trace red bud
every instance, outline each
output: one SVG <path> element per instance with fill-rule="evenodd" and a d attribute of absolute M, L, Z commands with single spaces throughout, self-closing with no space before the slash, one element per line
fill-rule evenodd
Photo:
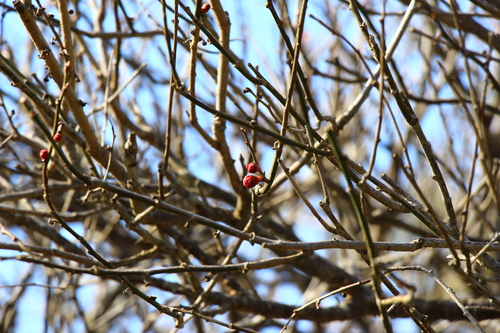
<path fill-rule="evenodd" d="M 260 166 L 256 163 L 250 163 L 246 165 L 246 168 L 249 173 L 254 173 L 261 172 L 261 170 Z"/>
<path fill-rule="evenodd" d="M 49 156 L 49 153 L 47 149 L 43 149 L 41 150 L 39 155 L 42 160 L 46 160 Z"/>
<path fill-rule="evenodd" d="M 56 133 L 53 138 L 55 142 L 57 142 L 61 141 L 62 137 L 63 136 L 59 133 Z"/>
<path fill-rule="evenodd" d="M 201 7 L 201 12 L 204 13 L 208 12 L 211 8 L 211 5 L 208 3 L 204 3 Z"/>
<path fill-rule="evenodd" d="M 254 187 L 262 181 L 262 177 L 261 176 L 251 175 L 246 175 L 243 179 L 243 185 L 248 188 L 252 188 Z"/>

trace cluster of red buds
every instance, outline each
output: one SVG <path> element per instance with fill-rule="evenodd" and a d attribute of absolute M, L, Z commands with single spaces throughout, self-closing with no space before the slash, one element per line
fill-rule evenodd
<path fill-rule="evenodd" d="M 262 173 L 260 166 L 256 163 L 253 163 L 253 162 L 246 165 L 246 169 L 248 173 L 243 179 L 243 185 L 248 188 L 253 188 L 263 180 Z"/>
<path fill-rule="evenodd" d="M 49 156 L 50 154 L 48 150 L 46 149 L 42 149 L 39 155 L 42 160 L 46 160 Z M 57 133 L 53 136 L 53 140 L 56 142 L 60 142 L 62 139 L 62 134 L 58 133 Z"/>

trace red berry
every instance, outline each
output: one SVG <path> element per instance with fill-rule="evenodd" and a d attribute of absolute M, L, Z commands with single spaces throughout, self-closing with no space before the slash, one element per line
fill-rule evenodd
<path fill-rule="evenodd" d="M 48 150 L 44 149 L 43 148 L 40 152 L 40 155 L 39 155 L 42 160 L 46 160 L 49 156 L 49 154 Z"/>
<path fill-rule="evenodd" d="M 262 177 L 261 176 L 251 175 L 246 175 L 243 179 L 243 185 L 248 188 L 252 188 L 254 187 L 262 181 Z"/>
<path fill-rule="evenodd" d="M 260 166 L 256 163 L 250 163 L 246 165 L 246 168 L 249 173 L 254 173 L 261 172 L 261 170 Z"/>
<path fill-rule="evenodd" d="M 56 133 L 53 138 L 55 142 L 57 142 L 61 141 L 62 137 L 63 136 L 59 133 Z"/>
<path fill-rule="evenodd" d="M 201 7 L 201 12 L 204 13 L 208 12 L 210 10 L 211 6 L 209 3 L 204 3 Z"/>

